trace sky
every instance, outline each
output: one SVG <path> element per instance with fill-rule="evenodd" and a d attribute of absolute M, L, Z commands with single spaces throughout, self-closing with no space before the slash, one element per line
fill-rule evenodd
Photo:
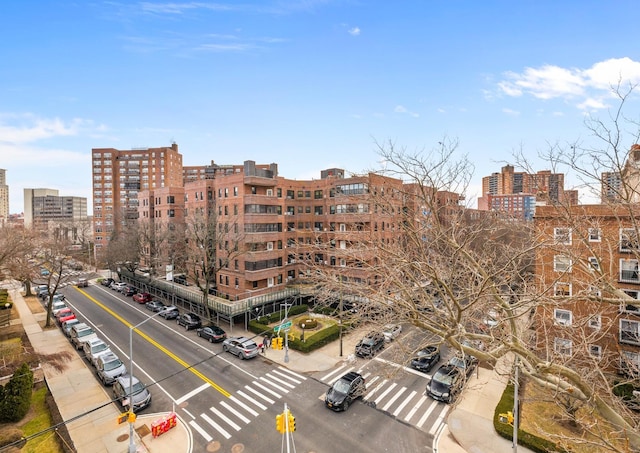
<path fill-rule="evenodd" d="M 551 145 L 590 140 L 585 117 L 607 118 L 618 105 L 610 90 L 612 82 L 640 83 L 640 51 L 637 21 L 640 5 L 636 0 L 503 0 L 374 0 L 223 0 L 219 1 L 53 0 L 5 0 L 0 3 L 0 58 L 0 167 L 7 170 L 11 213 L 23 212 L 23 188 L 59 189 L 60 195 L 87 197 L 91 214 L 91 148 L 126 149 L 178 145 L 185 165 L 238 164 L 250 159 L 262 164 L 277 162 L 280 176 L 293 179 L 318 179 L 323 168 L 343 168 L 348 173 L 359 173 L 383 166 L 376 144 L 387 143 L 408 151 L 430 153 L 444 138 L 458 141 L 457 155 L 466 155 L 476 168 L 467 199 L 480 196 L 481 179 L 516 161 L 512 154 L 519 149 L 534 160 Z M 627 104 L 637 117 L 639 100 L 635 93 Z M 549 169 L 543 161 L 535 170 Z M 565 188 L 572 188 L 570 174 Z"/>

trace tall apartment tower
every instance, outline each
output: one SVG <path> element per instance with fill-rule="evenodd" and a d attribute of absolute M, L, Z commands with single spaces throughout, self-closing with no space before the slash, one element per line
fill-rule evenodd
<path fill-rule="evenodd" d="M 601 176 L 601 202 L 604 203 L 616 201 L 640 202 L 640 144 L 634 144 L 630 149 L 627 159 L 621 171 L 603 172 Z"/>
<path fill-rule="evenodd" d="M 99 256 L 113 234 L 124 230 L 138 219 L 138 193 L 142 190 L 150 190 L 183 185 L 182 155 L 178 151 L 178 145 L 174 143 L 171 147 L 147 148 L 124 150 L 119 150 L 112 148 L 92 148 L 93 204 L 93 225 L 96 253 Z"/>
<path fill-rule="evenodd" d="M 9 216 L 9 188 L 6 182 L 6 169 L 0 169 L 0 225 L 4 224 L 8 220 Z"/>

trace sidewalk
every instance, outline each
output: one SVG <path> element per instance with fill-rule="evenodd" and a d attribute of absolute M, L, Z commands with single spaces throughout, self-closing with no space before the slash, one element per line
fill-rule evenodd
<path fill-rule="evenodd" d="M 65 351 L 71 352 L 72 359 L 67 362 L 65 370 L 60 373 L 43 363 L 43 370 L 47 384 L 55 400 L 63 420 L 68 421 L 67 429 L 78 453 L 126 453 L 129 449 L 129 425 L 116 423 L 120 412 L 114 403 L 109 403 L 111 396 L 107 388 L 103 387 L 83 358 L 76 352 L 62 332 L 56 327 L 44 331 L 40 326 L 39 321 L 45 321 L 45 313 L 34 315 L 30 310 L 21 293 L 21 284 L 12 281 L 8 289 L 26 333 L 35 351 L 42 354 L 49 354 Z M 140 415 L 134 424 L 134 438 L 138 453 L 155 452 L 190 453 L 192 449 L 191 432 L 180 418 L 176 427 L 156 438 L 151 435 L 150 428 L 152 423 L 166 415 L 166 413 Z"/>

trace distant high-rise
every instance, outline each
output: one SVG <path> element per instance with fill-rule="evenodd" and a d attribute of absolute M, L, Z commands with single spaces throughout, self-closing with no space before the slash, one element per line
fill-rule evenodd
<path fill-rule="evenodd" d="M 170 147 L 148 148 L 125 150 L 119 150 L 112 148 L 92 148 L 93 206 L 93 225 L 96 253 L 100 255 L 100 249 L 106 245 L 114 232 L 121 231 L 138 218 L 138 193 L 142 190 L 153 190 L 165 187 L 183 186 L 182 156 L 178 151 L 178 145 L 174 144 Z"/>
<path fill-rule="evenodd" d="M 8 220 L 9 216 L 9 187 L 6 183 L 6 169 L 0 169 L 0 225 L 4 223 Z"/>
<path fill-rule="evenodd" d="M 601 176 L 601 202 L 604 203 L 615 201 L 626 201 L 636 203 L 640 201 L 640 144 L 634 144 L 630 149 L 628 156 L 623 168 L 619 171 L 603 172 Z"/>
<path fill-rule="evenodd" d="M 36 189 L 24 188 L 24 226 L 28 228 L 35 228 L 46 230 L 60 238 L 65 238 L 75 243 L 86 241 L 89 235 L 88 230 L 87 201 L 86 197 L 64 196 L 59 196 L 58 190 L 42 188 Z"/>

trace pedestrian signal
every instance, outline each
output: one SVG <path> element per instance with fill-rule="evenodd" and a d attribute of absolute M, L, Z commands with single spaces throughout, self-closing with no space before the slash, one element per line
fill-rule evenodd
<path fill-rule="evenodd" d="M 284 414 L 277 414 L 276 417 L 276 428 L 278 432 L 283 434 L 286 433 L 286 429 L 285 422 Z"/>

